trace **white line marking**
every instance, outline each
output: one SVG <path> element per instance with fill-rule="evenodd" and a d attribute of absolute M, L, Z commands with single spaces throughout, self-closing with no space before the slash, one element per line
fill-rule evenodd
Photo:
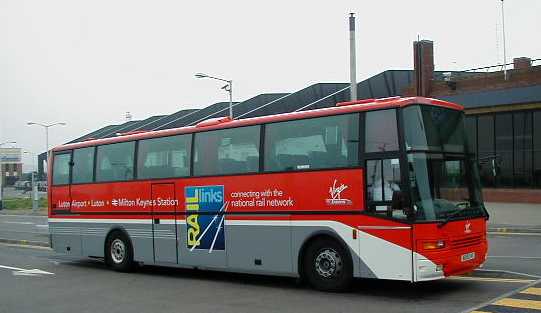
<path fill-rule="evenodd" d="M 46 224 L 38 224 L 40 225 L 36 225 L 34 226 L 39 227 L 48 228 L 48 225 Z"/>
<path fill-rule="evenodd" d="M 42 218 L 46 219 L 48 217 L 45 215 L 26 215 L 20 214 L 22 215 L 10 214 L 0 214 L 0 217 L 16 217 L 23 218 L 21 217 L 28 218 Z"/>
<path fill-rule="evenodd" d="M 484 272 L 503 273 L 528 277 L 538 278 L 537 279 L 541 278 L 541 276 L 535 275 L 519 272 L 512 271 L 506 270 L 488 269 L 477 269 L 474 271 Z"/>
<path fill-rule="evenodd" d="M 31 276 L 50 275 L 54 275 L 54 273 L 48 272 L 38 269 L 24 269 L 15 267 L 0 265 L 0 268 L 11 270 L 13 275 L 16 276 Z"/>
<path fill-rule="evenodd" d="M 531 256 L 490 256 L 489 254 L 488 258 L 503 258 L 520 259 L 541 259 L 541 257 Z"/>
<path fill-rule="evenodd" d="M 31 222 L 25 222 L 9 221 L 4 221 L 0 223 L 11 224 L 15 224 L 28 225 L 32 225 L 35 223 Z"/>

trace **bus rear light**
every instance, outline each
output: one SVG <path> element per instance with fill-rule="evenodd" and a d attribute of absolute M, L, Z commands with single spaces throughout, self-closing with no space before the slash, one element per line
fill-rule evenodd
<path fill-rule="evenodd" d="M 442 249 L 446 247 L 445 241 L 441 240 L 436 240 L 438 241 L 427 241 L 423 242 L 423 249 L 426 250 L 433 250 Z"/>

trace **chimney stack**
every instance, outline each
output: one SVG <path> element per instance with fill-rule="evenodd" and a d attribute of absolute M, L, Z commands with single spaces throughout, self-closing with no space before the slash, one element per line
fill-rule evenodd
<path fill-rule="evenodd" d="M 514 65 L 514 69 L 526 69 L 531 67 L 531 59 L 527 57 L 520 57 L 518 58 L 514 58 L 513 61 Z"/>
<path fill-rule="evenodd" d="M 415 41 L 413 46 L 414 48 L 414 80 L 416 95 L 418 96 L 429 97 L 431 92 L 431 87 L 434 74 L 434 63 L 433 42 L 429 40 L 423 40 L 419 41 Z"/>

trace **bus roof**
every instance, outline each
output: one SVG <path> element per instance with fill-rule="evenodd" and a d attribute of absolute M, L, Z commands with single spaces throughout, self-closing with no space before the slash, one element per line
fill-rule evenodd
<path fill-rule="evenodd" d="M 190 133 L 218 129 L 262 124 L 267 123 L 326 116 L 350 113 L 401 107 L 416 104 L 422 104 L 442 107 L 455 110 L 463 110 L 463 106 L 453 103 L 441 100 L 422 97 L 390 97 L 392 98 L 372 99 L 368 99 L 337 103 L 336 107 L 331 107 L 313 110 L 302 111 L 262 116 L 244 119 L 235 120 L 231 120 L 227 117 L 216 118 L 209 120 L 202 121 L 195 126 L 191 126 L 155 131 L 141 132 L 134 134 L 125 134 L 120 136 L 87 141 L 63 145 L 53 148 L 53 151 L 59 151 L 93 146 L 128 141 Z"/>

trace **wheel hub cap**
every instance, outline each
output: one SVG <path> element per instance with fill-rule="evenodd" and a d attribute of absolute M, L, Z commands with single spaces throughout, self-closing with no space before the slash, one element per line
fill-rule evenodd
<path fill-rule="evenodd" d="M 327 248 L 320 251 L 315 260 L 315 268 L 317 273 L 321 276 L 325 278 L 329 278 L 337 275 L 341 272 L 342 268 L 342 261 L 339 254 L 335 250 Z"/>
<path fill-rule="evenodd" d="M 113 261 L 118 264 L 118 263 L 122 263 L 124 261 L 125 255 L 126 250 L 125 245 L 120 239 L 116 239 L 112 242 L 111 247 L 111 256 Z"/>

